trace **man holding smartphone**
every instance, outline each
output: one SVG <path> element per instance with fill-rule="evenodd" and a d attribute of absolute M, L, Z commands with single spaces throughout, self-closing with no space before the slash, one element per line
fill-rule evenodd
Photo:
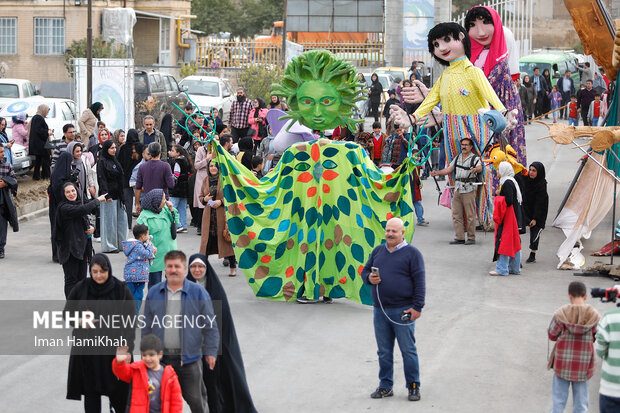
<path fill-rule="evenodd" d="M 419 250 L 408 243 L 404 239 L 405 228 L 402 219 L 394 217 L 387 222 L 385 231 L 386 243 L 375 248 L 372 253 L 361 274 L 365 283 L 370 284 L 374 306 L 374 326 L 379 358 L 379 387 L 371 394 L 371 398 L 380 398 L 393 396 L 393 356 L 394 340 L 396 339 L 402 354 L 406 384 L 409 393 L 408 401 L 420 401 L 420 389 L 419 366 L 414 334 L 415 320 L 419 318 L 425 302 L 425 271 L 423 258 Z"/>

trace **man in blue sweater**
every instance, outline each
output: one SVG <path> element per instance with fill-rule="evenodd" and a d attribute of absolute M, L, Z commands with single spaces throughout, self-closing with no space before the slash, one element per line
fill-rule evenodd
<path fill-rule="evenodd" d="M 425 302 L 425 271 L 423 258 L 418 249 L 407 243 L 404 239 L 405 230 L 403 221 L 399 218 L 392 218 L 387 222 L 385 231 L 386 243 L 375 248 L 372 253 L 361 274 L 365 283 L 370 284 L 374 306 L 374 328 L 378 348 L 380 385 L 371 395 L 371 398 L 380 398 L 393 396 L 393 356 L 394 340 L 396 339 L 402 354 L 406 383 L 409 393 L 408 398 L 411 402 L 420 400 L 420 389 L 419 366 L 414 334 L 415 320 L 419 318 Z"/>
<path fill-rule="evenodd" d="M 164 345 L 162 363 L 172 366 L 178 377 L 183 397 L 189 406 L 192 413 L 203 413 L 207 411 L 206 389 L 203 379 L 203 365 L 201 361 L 203 356 L 210 370 L 214 370 L 220 339 L 212 302 L 208 292 L 197 284 L 186 279 L 187 269 L 187 258 L 183 252 L 172 250 L 165 255 L 166 276 L 167 280 L 154 285 L 149 291 L 145 303 L 145 325 L 142 329 L 142 337 L 152 333 L 158 337 Z"/>

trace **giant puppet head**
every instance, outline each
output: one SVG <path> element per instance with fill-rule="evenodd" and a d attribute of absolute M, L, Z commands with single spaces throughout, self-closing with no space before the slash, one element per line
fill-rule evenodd
<path fill-rule="evenodd" d="M 341 126 L 345 126 L 352 130 L 356 129 L 355 124 L 363 121 L 352 119 L 353 110 L 356 102 L 364 99 L 365 85 L 359 82 L 356 69 L 350 64 L 336 57 L 330 52 L 323 50 L 313 50 L 304 53 L 294 59 L 288 64 L 280 84 L 273 84 L 272 95 L 285 97 L 290 109 L 287 115 L 279 119 L 292 119 L 291 126 L 295 120 L 313 130 L 323 131 Z"/>
<path fill-rule="evenodd" d="M 463 27 L 456 23 L 449 22 L 447 23 L 439 23 L 430 30 L 427 37 L 429 51 L 441 65 L 448 66 L 453 61 L 466 57 L 470 59 L 471 53 L 471 43 L 466 31 Z"/>

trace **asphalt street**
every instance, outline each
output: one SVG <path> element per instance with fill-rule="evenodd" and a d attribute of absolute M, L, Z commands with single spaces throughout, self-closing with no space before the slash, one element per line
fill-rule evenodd
<path fill-rule="evenodd" d="M 301 305 L 294 303 L 273 302 L 255 297 L 243 276 L 228 277 L 228 271 L 214 255 L 210 258 L 228 294 L 244 359 L 249 386 L 257 409 L 261 412 L 357 412 L 366 411 L 399 412 L 410 410 L 439 413 L 493 411 L 506 413 L 545 412 L 551 407 L 552 372 L 546 369 L 548 346 L 546 330 L 555 309 L 568 302 L 567 287 L 572 280 L 582 279 L 588 287 L 608 287 L 614 284 L 609 278 L 576 278 L 571 271 L 557 271 L 556 250 L 564 238 L 562 232 L 549 226 L 577 168 L 582 153 L 569 147 L 558 147 L 554 158 L 552 140 L 536 140 L 547 133 L 542 125 L 526 126 L 528 161 L 540 160 L 546 167 L 550 198 L 549 216 L 535 264 L 524 264 L 521 276 L 491 277 L 493 233 L 477 233 L 476 246 L 448 245 L 453 236 L 450 210 L 437 205 L 437 193 L 432 180 L 425 180 L 422 192 L 426 218 L 431 225 L 416 229 L 413 242 L 423 253 L 427 271 L 427 303 L 415 327 L 421 372 L 421 402 L 408 402 L 399 350 L 395 350 L 395 396 L 387 399 L 373 400 L 368 397 L 378 384 L 378 366 L 372 320 L 372 308 L 341 299 L 332 304 Z M 28 299 L 64 299 L 62 267 L 51 262 L 48 218 L 42 217 L 23 224 L 19 233 L 9 233 L 5 259 L 0 262 L 0 300 Z M 82 403 L 65 400 L 68 356 L 2 356 L 0 362 L 0 404 L 4 412 L 78 412 L 83 410 Z M 611 211 L 584 246 L 588 264 L 596 260 L 588 255 L 610 240 Z M 198 250 L 200 238 L 192 231 L 179 235 L 179 247 L 189 254 Z M 598 411 L 599 371 L 589 383 L 590 411 Z M 115 276 L 121 277 L 125 259 L 122 253 L 111 256 Z M 615 306 L 588 299 L 601 313 Z M 524 259 L 528 256 L 527 235 L 522 237 Z"/>

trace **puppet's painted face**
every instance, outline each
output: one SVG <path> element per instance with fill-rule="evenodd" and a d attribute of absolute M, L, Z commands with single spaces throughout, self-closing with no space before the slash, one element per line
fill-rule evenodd
<path fill-rule="evenodd" d="M 334 128 L 338 125 L 338 120 L 341 102 L 341 98 L 336 88 L 327 83 L 320 81 L 314 80 L 303 83 L 297 90 L 297 97 L 299 112 L 303 118 L 305 125 L 314 130 L 322 130 Z"/>
<path fill-rule="evenodd" d="M 468 33 L 471 39 L 476 41 L 485 47 L 489 46 L 492 41 L 495 29 L 493 23 L 485 23 L 485 21 L 481 19 L 477 19 L 472 22 L 468 30 Z"/>
<path fill-rule="evenodd" d="M 434 55 L 440 59 L 450 62 L 457 59 L 461 58 L 465 56 L 465 52 L 463 43 L 459 40 L 453 39 L 450 35 L 440 38 L 433 40 L 434 52 L 433 50 Z"/>

